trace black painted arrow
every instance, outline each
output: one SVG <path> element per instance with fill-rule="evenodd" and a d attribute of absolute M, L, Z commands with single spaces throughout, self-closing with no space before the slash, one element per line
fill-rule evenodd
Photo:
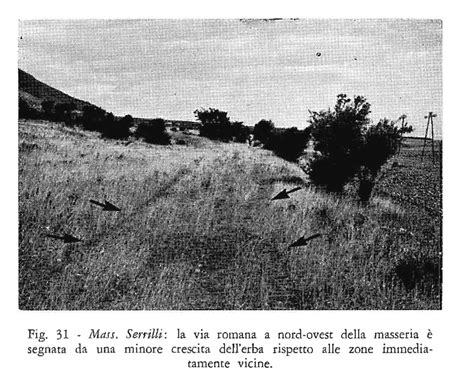
<path fill-rule="evenodd" d="M 301 189 L 301 187 L 297 187 L 293 189 L 288 191 L 285 189 L 283 190 L 270 200 L 286 199 L 290 197 L 287 195 L 293 192 L 297 191 Z"/>
<path fill-rule="evenodd" d="M 304 236 L 301 237 L 296 241 L 289 246 L 289 248 L 293 247 L 306 246 L 308 241 L 317 237 L 321 236 L 322 235 L 318 233 L 313 235 L 312 235 L 307 238 L 304 238 Z"/>
<path fill-rule="evenodd" d="M 106 200 L 104 204 L 93 200 L 90 200 L 90 202 L 103 208 L 103 211 L 122 211 L 118 207 L 114 205 L 107 201 Z"/>
<path fill-rule="evenodd" d="M 64 232 L 63 236 L 54 235 L 48 234 L 46 235 L 47 237 L 56 239 L 64 241 L 64 243 L 73 243 L 81 241 L 81 240 L 69 234 L 65 233 Z"/>

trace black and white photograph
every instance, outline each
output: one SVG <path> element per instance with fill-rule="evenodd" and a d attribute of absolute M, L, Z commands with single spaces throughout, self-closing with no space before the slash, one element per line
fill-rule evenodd
<path fill-rule="evenodd" d="M 443 290 L 442 197 L 443 78 L 442 71 L 443 22 L 439 19 L 401 19 L 234 18 L 228 19 L 104 19 L 18 20 L 18 309 L 22 310 L 441 310 Z"/>

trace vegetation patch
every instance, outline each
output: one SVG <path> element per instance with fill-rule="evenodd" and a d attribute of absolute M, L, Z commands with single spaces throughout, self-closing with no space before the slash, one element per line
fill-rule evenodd
<path fill-rule="evenodd" d="M 196 136 L 186 136 L 190 143 L 185 147 L 177 145 L 163 146 L 137 141 L 132 146 L 100 138 L 100 133 L 54 123 L 28 121 L 19 123 L 19 306 L 27 310 L 54 310 L 229 309 L 234 310 L 253 309 L 439 309 L 441 305 L 442 258 L 441 253 L 441 193 L 439 165 L 420 161 L 423 140 L 406 139 L 399 154 L 383 165 L 370 202 L 363 206 L 351 194 L 326 192 L 314 187 L 298 165 L 274 155 L 271 151 L 233 142 L 225 143 Z M 107 200 L 120 207 L 121 212 L 107 213 L 91 204 L 88 199 Z M 60 235 L 68 233 L 82 240 L 71 244 L 47 238 L 47 234 Z M 283 188 L 302 187 L 287 199 L 271 201 Z M 298 238 L 320 233 L 305 246 L 288 248 Z"/>

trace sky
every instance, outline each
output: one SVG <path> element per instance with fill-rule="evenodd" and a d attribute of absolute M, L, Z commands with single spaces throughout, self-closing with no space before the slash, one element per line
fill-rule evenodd
<path fill-rule="evenodd" d="M 18 51 L 19 67 L 44 82 L 72 96 L 88 101 L 120 116 L 130 114 L 135 117 L 195 120 L 194 109 L 213 107 L 227 112 L 231 120 L 253 125 L 262 119 L 271 119 L 276 126 L 306 128 L 310 110 L 319 111 L 334 106 L 338 94 L 345 93 L 351 98 L 356 95 L 365 96 L 371 105 L 371 119 L 375 122 L 382 118 L 396 119 L 404 113 L 415 131 L 412 135 L 423 136 L 426 128 L 425 115 L 431 111 L 438 115 L 434 121 L 436 138 L 441 138 L 442 118 L 442 24 L 440 20 L 400 19 L 286 19 L 280 20 L 240 19 L 199 20 L 184 19 L 180 20 L 24 20 L 19 22 Z"/>

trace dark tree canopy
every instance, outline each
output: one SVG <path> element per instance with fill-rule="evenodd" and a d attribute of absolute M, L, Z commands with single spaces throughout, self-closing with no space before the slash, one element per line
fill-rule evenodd
<path fill-rule="evenodd" d="M 30 105 L 27 101 L 21 98 L 19 98 L 19 118 L 24 119 L 37 119 L 41 117 L 41 113 L 36 109 Z"/>
<path fill-rule="evenodd" d="M 311 180 L 318 185 L 324 185 L 331 191 L 341 192 L 345 184 L 351 180 L 357 172 L 360 166 L 360 159 L 364 142 L 364 135 L 369 121 L 370 105 L 365 98 L 359 96 L 352 100 L 343 94 L 337 96 L 336 106 L 331 110 L 316 112 L 312 112 L 309 120 L 311 133 L 316 153 L 313 158 L 308 169 Z"/>
<path fill-rule="evenodd" d="M 51 120 L 53 116 L 54 112 L 53 113 L 54 110 L 55 102 L 51 100 L 46 100 L 42 101 L 41 105 L 44 115 L 47 120 Z"/>
<path fill-rule="evenodd" d="M 377 175 L 385 162 L 396 153 L 404 133 L 411 132 L 410 128 L 403 126 L 399 128 L 392 122 L 386 119 L 381 120 L 375 125 L 368 127 L 369 121 L 370 105 L 364 97 L 358 96 L 352 100 L 343 94 L 338 96 L 334 110 L 311 112 L 309 123 L 315 151 L 307 170 L 313 183 L 324 186 L 330 191 L 342 192 L 345 184 L 357 177 L 359 181 L 359 197 L 362 202 L 368 202 L 375 183 Z"/>
<path fill-rule="evenodd" d="M 250 128 L 246 126 L 242 122 L 234 121 L 236 122 L 231 122 L 231 135 L 233 140 L 240 143 L 244 143 L 247 142 L 250 136 Z"/>
<path fill-rule="evenodd" d="M 146 142 L 154 144 L 159 144 L 166 145 L 170 144 L 170 137 L 166 131 L 166 126 L 164 120 L 159 118 L 160 119 L 156 119 L 140 123 L 136 131 L 136 136 L 143 138 Z"/>
<path fill-rule="evenodd" d="M 213 108 L 207 109 L 199 109 L 194 111 L 197 118 L 201 123 L 200 129 L 200 135 L 211 139 L 225 141 L 234 141 L 243 143 L 248 141 L 250 134 L 250 128 L 246 126 L 241 122 L 236 121 L 231 122 L 226 112 Z"/>
<path fill-rule="evenodd" d="M 270 120 L 261 119 L 254 127 L 254 132 L 253 130 L 254 139 L 259 140 L 262 144 L 266 144 L 268 141 L 275 128 L 274 123 Z"/>
<path fill-rule="evenodd" d="M 299 130 L 295 127 L 287 129 L 282 129 L 274 128 L 266 140 L 264 147 L 266 149 L 272 150 L 275 154 L 289 161 L 296 162 L 303 153 L 306 148 L 308 143 L 309 135 L 306 130 Z"/>
<path fill-rule="evenodd" d="M 231 139 L 232 135 L 232 131 L 230 119 L 228 118 L 227 113 L 214 108 L 207 109 L 199 109 L 194 111 L 197 118 L 201 123 L 200 130 L 200 135 L 212 139 L 227 141 Z"/>
<path fill-rule="evenodd" d="M 128 137 L 130 133 L 130 129 L 133 125 L 133 118 L 130 114 L 123 117 L 118 120 L 115 117 L 112 113 L 107 113 L 104 120 L 102 129 L 102 133 L 103 137 L 118 139 L 124 139 Z"/>
<path fill-rule="evenodd" d="M 54 107 L 54 119 L 57 121 L 62 121 L 66 123 L 67 124 L 71 124 L 72 122 L 72 113 L 76 108 L 76 107 L 74 103 L 57 103 Z"/>
<path fill-rule="evenodd" d="M 90 105 L 88 105 L 83 108 L 82 120 L 82 124 L 84 129 L 89 130 L 101 131 L 103 127 L 103 123 L 105 119 L 106 115 L 106 111 L 98 107 Z"/>

